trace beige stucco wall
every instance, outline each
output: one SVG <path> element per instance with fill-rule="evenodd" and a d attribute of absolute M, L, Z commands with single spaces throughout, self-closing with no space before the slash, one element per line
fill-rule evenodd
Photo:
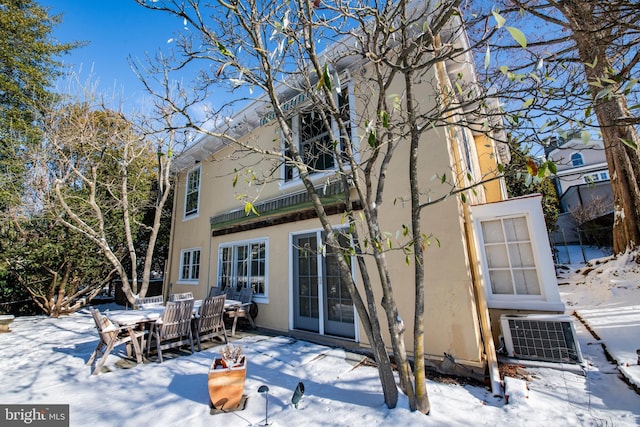
<path fill-rule="evenodd" d="M 255 182 L 247 183 L 241 174 L 236 187 L 232 185 L 233 170 L 240 164 L 251 165 L 252 171 L 259 180 L 274 163 L 269 160 L 261 160 L 255 155 L 232 160 L 233 148 L 227 147 L 210 159 L 201 163 L 200 212 L 198 218 L 183 221 L 185 181 L 186 171 L 179 174 L 175 194 L 175 213 L 168 279 L 173 285 L 173 292 L 192 291 L 197 298 L 204 298 L 210 286 L 216 286 L 218 247 L 221 243 L 261 238 L 268 238 L 268 303 L 259 303 L 258 325 L 286 333 L 289 329 L 291 256 L 289 246 L 289 234 L 320 228 L 318 219 L 313 219 L 210 238 L 209 217 L 243 207 L 236 197 L 240 194 L 259 195 L 259 200 L 266 200 L 285 193 L 276 181 L 259 185 Z M 453 197 L 423 210 L 423 234 L 432 235 L 431 245 L 426 247 L 425 272 L 426 298 L 425 343 L 427 354 L 437 358 L 449 353 L 461 362 L 482 365 L 482 348 L 471 277 L 468 264 L 462 212 L 462 206 L 457 198 Z M 395 237 L 403 224 L 410 225 L 410 209 L 408 199 L 408 144 L 404 142 L 398 147 L 386 178 L 385 199 L 379 210 L 383 229 Z M 421 144 L 422 189 L 434 198 L 448 190 L 440 181 L 431 179 L 434 174 L 452 170 L 453 164 L 444 131 L 431 131 L 426 133 Z M 387 259 L 399 312 L 405 323 L 408 348 L 412 348 L 414 304 L 413 265 L 408 266 L 401 251 L 387 252 Z M 201 248 L 201 274 L 198 286 L 178 284 L 177 280 L 181 249 Z M 247 139 L 265 148 L 278 146 L 277 129 L 271 124 L 256 129 Z M 424 84 L 425 96 L 422 101 L 426 106 L 433 101 L 428 91 L 430 84 Z M 386 322 L 382 308 L 378 305 L 382 330 L 386 330 Z M 367 259 L 371 275 L 376 278 L 376 269 L 372 259 Z M 379 286 L 374 286 L 377 304 L 382 300 Z M 361 99 L 356 109 L 363 117 L 364 105 Z M 362 330 L 359 338 L 363 345 L 367 346 L 367 339 Z M 336 226 L 342 222 L 339 214 L 331 218 Z M 358 285 L 362 286 L 362 280 L 358 276 Z"/>

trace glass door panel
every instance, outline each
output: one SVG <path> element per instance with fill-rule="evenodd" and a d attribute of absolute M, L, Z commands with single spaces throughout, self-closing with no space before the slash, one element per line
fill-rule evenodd
<path fill-rule="evenodd" d="M 293 241 L 293 264 L 294 322 L 294 328 L 315 332 L 319 332 L 319 308 L 318 287 L 319 279 L 318 275 L 317 240 L 316 233 L 309 235 L 294 236 Z"/>

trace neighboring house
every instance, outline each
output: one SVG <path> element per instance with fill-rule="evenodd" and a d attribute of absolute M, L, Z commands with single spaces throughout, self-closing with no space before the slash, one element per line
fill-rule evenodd
<path fill-rule="evenodd" d="M 175 196 L 166 292 L 192 292 L 198 298 L 206 297 L 211 287 L 252 287 L 259 312 L 256 322 L 259 327 L 294 336 L 367 348 L 368 344 L 347 290 L 341 284 L 334 253 L 316 251 L 325 237 L 295 170 L 286 164 L 261 159 L 255 155 L 233 155 L 233 148 L 222 140 L 205 137 L 175 160 Z M 425 233 L 433 233 L 441 243 L 427 248 L 425 259 L 426 285 L 425 346 L 429 361 L 443 371 L 454 372 L 456 366 L 466 366 L 462 373 L 484 377 L 488 364 L 496 361 L 495 343 L 502 337 L 500 314 L 563 313 L 539 195 L 508 200 L 503 181 L 495 180 L 481 187 L 464 203 L 455 196 L 424 210 L 422 227 Z M 432 177 L 446 169 L 479 177 L 496 168 L 496 162 L 508 162 L 509 152 L 488 138 L 452 123 L 448 130 L 429 130 L 421 144 L 422 184 L 437 196 L 438 184 Z M 395 197 L 408 197 L 408 144 L 399 144 L 386 179 L 385 201 L 379 211 L 384 229 L 393 232 L 411 221 L 409 204 L 394 203 Z M 234 116 L 233 122 L 240 124 L 234 135 L 266 149 L 283 150 L 276 125 L 259 99 Z M 346 62 L 338 69 L 343 83 L 341 101 L 351 121 L 351 139 L 367 144 L 358 116 L 371 113 L 369 103 L 358 95 L 359 80 L 367 76 L 368 66 Z M 300 147 L 312 149 L 323 142 L 323 126 L 314 121 L 313 107 L 302 94 L 282 91 Z M 400 312 L 407 325 L 406 340 L 411 343 L 414 300 L 413 267 L 406 265 L 404 255 L 400 251 L 388 253 L 389 268 Z M 314 160 L 323 171 L 315 175 L 317 186 L 323 190 L 333 225 L 341 226 L 343 208 L 340 195 L 349 190 L 333 179 L 335 160 L 329 155 Z M 254 177 L 277 174 L 278 179 L 261 185 L 256 206 L 261 215 L 246 215 L 237 194 L 256 190 L 251 186 L 243 187 L 243 173 L 249 169 Z M 448 79 L 458 79 L 458 72 L 473 79 L 472 57 L 465 63 L 446 63 Z M 437 78 L 432 74 L 415 84 L 425 104 L 434 102 L 433 84 Z M 236 187 L 231 184 L 237 170 L 241 173 Z M 353 276 L 362 283 L 354 261 Z M 467 43 L 463 33 L 457 43 Z M 374 272 L 372 260 L 366 260 Z"/>
<path fill-rule="evenodd" d="M 557 223 L 557 229 L 552 235 L 555 244 L 578 243 L 584 243 L 588 236 L 584 232 L 588 227 L 593 234 L 595 228 L 600 227 L 604 228 L 606 232 L 601 234 L 610 235 L 613 218 L 613 196 L 603 142 L 599 140 L 590 140 L 586 143 L 582 140 L 580 130 L 568 134 L 566 138 L 560 137 L 551 140 L 545 150 L 547 159 L 553 161 L 557 167 L 557 172 L 553 180 L 557 192 L 561 210 Z M 582 235 L 578 234 L 579 229 L 583 231 Z"/>

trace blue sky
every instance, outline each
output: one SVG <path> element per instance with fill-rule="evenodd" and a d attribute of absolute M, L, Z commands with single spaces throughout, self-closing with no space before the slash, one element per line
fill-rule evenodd
<path fill-rule="evenodd" d="M 167 40 L 182 29 L 181 20 L 167 14 L 148 10 L 138 5 L 132 0 L 37 0 L 42 6 L 51 8 L 49 14 L 63 14 L 62 23 L 55 28 L 54 35 L 60 42 L 85 41 L 90 43 L 86 46 L 75 50 L 61 58 L 67 65 L 72 66 L 74 71 L 80 73 L 81 81 L 85 81 L 89 76 L 93 67 L 92 82 L 98 81 L 98 91 L 102 93 L 111 93 L 115 88 L 117 94 L 123 94 L 125 99 L 139 98 L 145 95 L 143 87 L 131 70 L 127 60 L 129 55 L 135 59 L 143 60 L 146 52 L 152 55 L 160 48 L 167 48 Z"/>

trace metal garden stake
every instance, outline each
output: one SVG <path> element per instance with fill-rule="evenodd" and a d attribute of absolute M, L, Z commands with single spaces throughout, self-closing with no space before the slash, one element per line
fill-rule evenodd
<path fill-rule="evenodd" d="M 259 387 L 258 392 L 262 394 L 265 394 L 266 403 L 265 404 L 265 426 L 268 425 L 268 394 L 269 390 L 268 386 L 264 385 L 263 385 Z"/>

